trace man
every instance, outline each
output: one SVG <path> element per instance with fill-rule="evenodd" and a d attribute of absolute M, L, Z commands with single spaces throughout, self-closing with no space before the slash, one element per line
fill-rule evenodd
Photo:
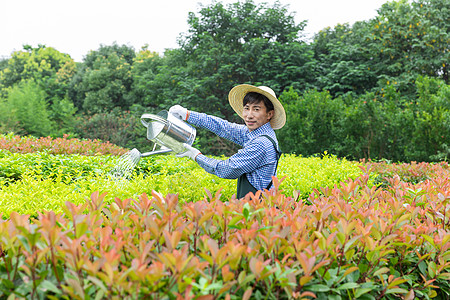
<path fill-rule="evenodd" d="M 280 154 L 278 143 L 274 130 L 282 128 L 287 120 L 284 109 L 273 90 L 265 86 L 258 87 L 246 84 L 233 87 L 228 96 L 230 104 L 234 110 L 244 121 L 245 125 L 231 123 L 220 118 L 188 110 L 180 105 L 176 105 L 170 108 L 169 112 L 179 118 L 192 124 L 206 129 L 243 147 L 235 154 L 225 160 L 219 160 L 207 157 L 198 150 L 189 145 L 185 144 L 186 151 L 177 155 L 179 157 L 189 157 L 195 161 L 208 172 L 222 178 L 233 179 L 238 178 L 237 193 L 237 198 L 245 197 L 247 193 L 270 188 L 272 184 L 272 176 L 275 176 Z"/>

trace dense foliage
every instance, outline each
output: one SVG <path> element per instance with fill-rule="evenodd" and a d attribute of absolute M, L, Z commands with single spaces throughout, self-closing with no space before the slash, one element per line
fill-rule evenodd
<path fill-rule="evenodd" d="M 445 0 L 417 1 L 403 1 L 390 1 L 384 4 L 378 11 L 378 16 L 368 21 L 355 23 L 352 27 L 346 24 L 323 30 L 316 35 L 315 41 L 312 45 L 319 65 L 319 78 L 318 87 L 330 91 L 334 96 L 344 94 L 350 91 L 360 95 L 370 91 L 376 91 L 381 94 L 383 89 L 392 84 L 406 96 L 411 99 L 415 98 L 414 83 L 418 75 L 436 77 L 449 84 L 448 63 L 450 54 L 448 49 L 450 26 L 449 20 L 450 4 Z"/>
<path fill-rule="evenodd" d="M 280 182 L 275 182 L 276 189 L 262 195 L 249 195 L 244 199 L 226 198 L 218 191 L 194 202 L 185 202 L 181 193 L 164 195 L 156 191 L 136 195 L 131 198 L 106 201 L 104 193 L 94 192 L 78 205 L 67 200 L 60 213 L 52 211 L 40 213 L 40 208 L 46 208 L 47 199 L 43 198 L 35 208 L 39 215 L 33 218 L 12 212 L 7 220 L 0 219 L 0 293 L 6 297 L 65 299 L 93 299 L 110 298 L 133 299 L 218 299 L 400 299 L 444 299 L 450 296 L 449 235 L 450 168 L 447 163 L 400 166 L 398 174 L 396 166 L 377 163 L 375 169 L 385 175 L 392 175 L 383 179 L 384 188 L 370 184 L 370 163 L 365 168 L 365 173 L 356 178 L 343 181 L 331 187 L 316 188 L 303 203 L 280 192 Z M 57 190 L 60 186 L 41 182 L 40 187 Z M 410 172 L 408 181 L 401 180 L 406 169 Z M 192 192 L 199 188 L 191 185 L 187 187 Z M 26 185 L 30 179 L 22 178 Z"/>
<path fill-rule="evenodd" d="M 206 172 L 191 160 L 178 158 L 173 155 L 161 155 L 141 158 L 136 166 L 130 171 L 120 168 L 128 154 L 120 156 L 110 154 L 125 153 L 123 148 L 110 148 L 111 144 L 101 144 L 97 141 L 80 141 L 76 139 L 35 139 L 12 137 L 0 139 L 1 145 L 10 150 L 0 150 L 0 212 L 7 218 L 11 212 L 36 216 L 38 211 L 49 210 L 60 213 L 66 200 L 76 204 L 84 203 L 93 191 L 107 192 L 105 202 L 110 203 L 116 198 L 124 199 L 136 197 L 144 193 L 151 194 L 154 189 L 163 194 L 178 194 L 182 202 L 195 202 L 203 199 L 210 193 L 215 194 L 220 190 L 224 198 L 231 198 L 236 191 L 236 180 L 221 179 Z M 356 163 L 325 154 L 321 157 L 308 158 L 292 155 L 282 155 L 278 169 L 278 178 L 285 178 L 280 188 L 286 195 L 292 195 L 296 199 L 306 199 L 316 189 L 322 187 L 332 187 L 345 179 L 358 177 L 362 172 Z M 49 148 L 42 152 L 43 145 Z"/>
<path fill-rule="evenodd" d="M 408 99 L 393 86 L 387 86 L 382 94 L 369 93 L 358 98 L 350 95 L 334 98 L 326 91 L 310 90 L 300 95 L 292 89 L 282 94 L 281 98 L 286 107 L 288 122 L 278 135 L 279 139 L 284 151 L 294 153 L 300 153 L 307 156 L 314 154 L 318 151 L 328 151 L 341 157 L 346 157 L 350 159 L 369 158 L 381 159 L 386 158 L 395 161 L 449 161 L 450 155 L 450 86 L 439 80 L 435 79 L 419 77 L 415 84 L 415 90 L 416 96 L 414 100 Z"/>
<path fill-rule="evenodd" d="M 144 46 L 139 52 L 125 45 L 105 45 L 88 53 L 82 62 L 75 63 L 69 56 L 44 45 L 28 46 L 0 63 L 0 299 L 387 299 L 448 299 L 450 295 L 450 168 L 447 162 L 450 154 L 450 93 L 448 73 L 450 34 L 450 2 L 446 0 L 401 0 L 384 3 L 375 19 L 323 29 L 309 43 L 301 39 L 305 21 L 297 25 L 287 7 L 245 0 L 227 5 L 216 2 L 188 14 L 189 31 L 180 37 L 178 49 L 167 50 L 163 57 Z M 138 117 L 145 112 L 155 113 L 176 104 L 239 122 L 226 100 L 229 88 L 242 83 L 271 86 L 285 105 L 289 122 L 277 133 L 283 150 L 274 189 L 235 200 L 236 183 L 207 173 L 191 160 L 170 155 L 143 157 L 131 172 L 118 169 L 130 149 L 152 150 Z M 204 153 L 224 158 L 237 148 L 199 129 L 195 145 Z M 391 164 L 389 160 L 419 162 Z"/>
<path fill-rule="evenodd" d="M 275 189 L 238 200 L 234 198 L 235 182 L 210 175 L 189 159 L 181 159 L 171 155 L 151 156 L 141 160 L 130 177 L 117 177 L 113 171 L 123 156 L 112 156 L 109 152 L 125 150 L 94 140 L 83 141 L 72 138 L 25 138 L 9 135 L 1 137 L 0 172 L 0 298 L 63 299 L 85 298 L 161 299 L 182 297 L 186 299 L 261 299 L 399 299 L 444 299 L 450 295 L 449 236 L 450 167 L 447 163 L 431 164 L 427 163 L 391 164 L 370 161 L 354 163 L 325 154 L 321 157 L 282 156 L 279 167 L 279 180 L 275 178 Z"/>
<path fill-rule="evenodd" d="M 11 134 L 7 135 L 0 135 L 0 149 L 5 150 L 11 153 L 27 153 L 44 152 L 48 154 L 63 154 L 65 155 L 70 154 L 93 155 L 117 155 L 124 154 L 127 150 L 109 142 L 103 142 L 99 140 L 88 140 L 90 139 L 81 140 L 77 138 L 72 138 L 65 134 L 62 138 L 40 137 L 42 138 L 28 137 L 22 137 Z"/>
<path fill-rule="evenodd" d="M 116 145 L 120 145 L 125 148 L 131 149 L 134 148 L 145 149 L 150 147 L 154 143 L 146 139 L 146 129 L 140 121 L 140 117 L 145 111 L 138 107 L 137 107 L 131 111 L 123 111 L 117 108 L 104 113 L 97 113 L 90 115 L 85 113 L 77 118 L 77 123 L 78 125 L 74 130 L 76 136 L 81 136 L 86 139 L 98 139 L 109 142 Z"/>
<path fill-rule="evenodd" d="M 307 155 L 321 153 L 326 150 L 339 156 L 406 161 L 414 160 L 437 161 L 448 159 L 450 143 L 448 72 L 450 33 L 450 2 L 445 0 L 390 1 L 381 6 L 376 17 L 370 20 L 323 29 L 310 41 L 305 41 L 301 34 L 307 21 L 296 24 L 293 13 L 276 1 L 273 5 L 246 0 L 226 5 L 216 1 L 187 15 L 188 31 L 180 35 L 179 48 L 167 50 L 162 57 L 145 46 L 137 51 L 126 45 L 104 45 L 86 55 L 82 62 L 75 63 L 69 56 L 43 44 L 35 48 L 28 45 L 21 51 L 14 52 L 9 59 L 0 62 L 0 111 L 9 113 L 0 115 L 0 131 L 27 135 L 60 137 L 64 134 L 72 134 L 82 138 L 101 138 L 129 148 L 145 145 L 138 118 L 143 112 L 156 113 L 175 104 L 235 121 L 240 121 L 228 104 L 227 93 L 233 86 L 243 83 L 270 86 L 288 107 L 288 134 L 281 133 L 285 152 Z M 214 155 L 229 155 L 237 150 L 236 145 L 225 142 L 200 129 L 197 141 L 202 152 Z M 431 125 L 436 118 L 438 126 Z"/>

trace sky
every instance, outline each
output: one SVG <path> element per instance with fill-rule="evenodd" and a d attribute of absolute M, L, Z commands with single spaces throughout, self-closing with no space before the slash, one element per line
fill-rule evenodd
<path fill-rule="evenodd" d="M 111 45 L 115 43 L 132 47 L 137 51 L 147 44 L 149 50 L 163 54 L 166 49 L 178 48 L 177 39 L 180 34 L 187 32 L 188 28 L 187 20 L 189 11 L 197 14 L 202 6 L 209 6 L 213 0 L 71 0 L 0 0 L 0 59 L 10 57 L 12 53 L 23 49 L 23 45 L 27 44 L 36 47 L 40 44 L 52 47 L 61 52 L 69 54 L 75 61 L 80 62 L 89 51 L 99 49 L 100 45 Z M 297 24 L 305 20 L 308 22 L 304 32 L 306 37 L 311 37 L 322 29 L 345 23 L 352 24 L 357 21 L 369 20 L 377 15 L 377 10 L 389 0 L 278 0 L 283 5 L 288 5 L 287 10 L 294 14 Z M 254 3 L 263 3 L 273 4 L 274 0 L 254 0 Z M 221 0 L 225 4 L 237 2 L 239 0 Z"/>

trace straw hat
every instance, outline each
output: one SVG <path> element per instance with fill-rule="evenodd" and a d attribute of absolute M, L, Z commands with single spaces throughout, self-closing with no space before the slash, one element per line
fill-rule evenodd
<path fill-rule="evenodd" d="M 256 92 L 261 94 L 265 96 L 273 103 L 274 109 L 274 115 L 270 122 L 271 126 L 274 130 L 282 128 L 286 122 L 286 116 L 285 111 L 282 105 L 276 96 L 274 91 L 270 88 L 265 86 L 260 86 L 258 87 L 246 84 L 243 84 L 233 87 L 229 93 L 228 97 L 230 104 L 236 113 L 243 119 L 243 100 L 246 94 L 250 92 Z"/>

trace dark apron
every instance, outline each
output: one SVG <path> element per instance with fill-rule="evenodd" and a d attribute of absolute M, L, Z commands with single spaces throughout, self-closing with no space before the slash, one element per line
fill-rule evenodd
<path fill-rule="evenodd" d="M 247 174 L 243 174 L 238 178 L 237 187 L 237 194 L 236 194 L 238 199 L 245 197 L 249 192 L 256 193 L 257 189 L 248 181 Z M 270 136 L 266 135 L 261 135 L 268 138 L 272 143 L 274 147 L 276 152 L 277 160 L 275 171 L 275 174 L 277 169 L 279 159 L 281 155 L 281 151 L 278 150 L 275 142 Z M 268 190 L 272 184 L 272 180 L 266 188 Z"/>

